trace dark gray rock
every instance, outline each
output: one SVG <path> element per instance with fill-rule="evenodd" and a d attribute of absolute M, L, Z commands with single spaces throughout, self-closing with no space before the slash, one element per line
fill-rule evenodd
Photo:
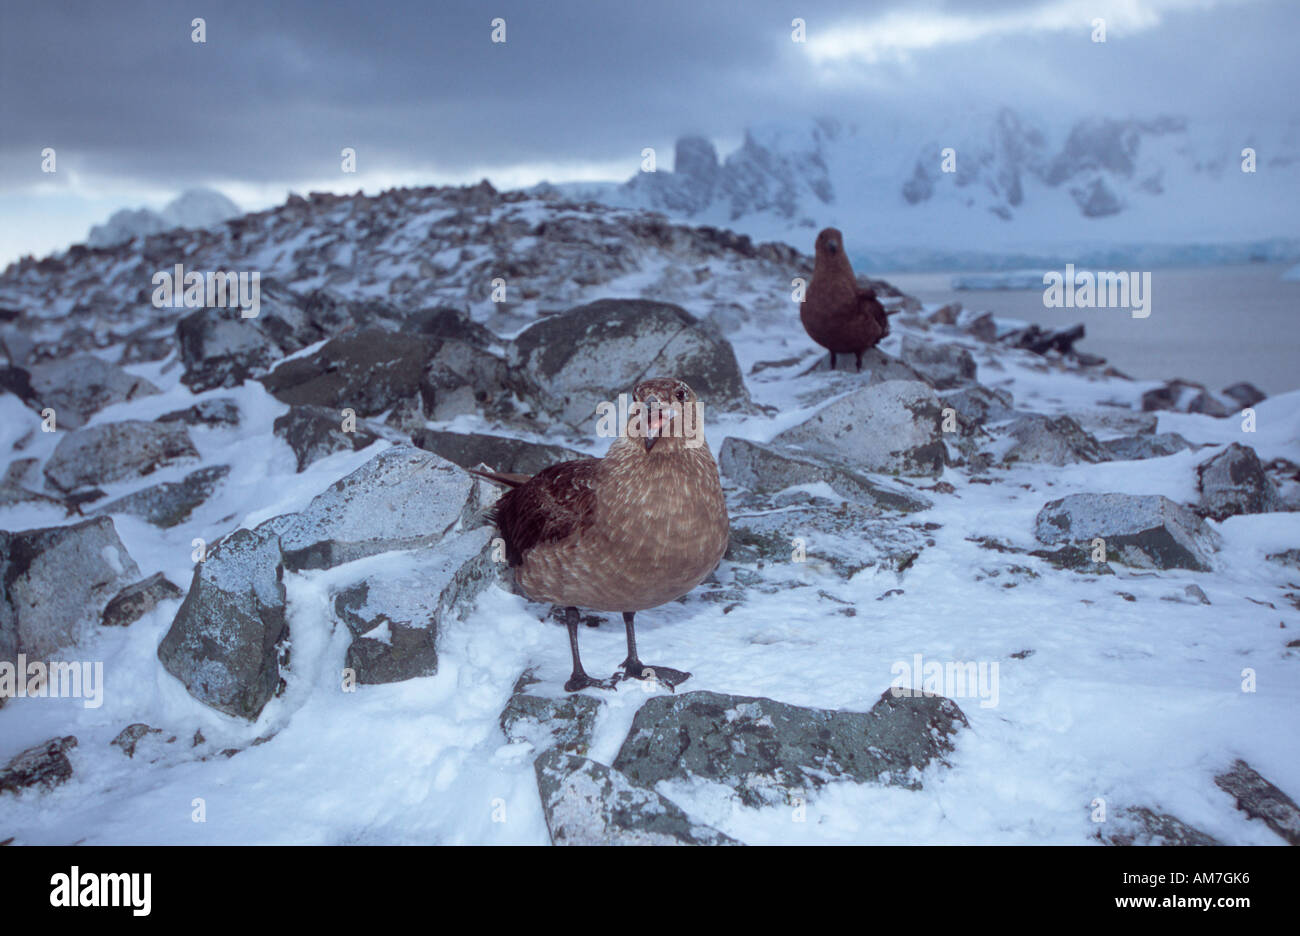
<path fill-rule="evenodd" d="M 1060 466 L 1079 462 L 1094 463 L 1108 460 L 1109 456 L 1094 437 L 1082 429 L 1077 422 L 1065 415 L 1053 418 L 1036 413 L 1019 416 L 1008 428 L 1008 433 L 1014 441 L 1003 457 L 1005 463 L 1023 462 L 1042 463 Z"/>
<path fill-rule="evenodd" d="M 1222 394 L 1243 408 L 1253 407 L 1267 398 L 1266 394 L 1249 382 L 1239 382 L 1223 389 Z"/>
<path fill-rule="evenodd" d="M 509 420 L 516 417 L 516 398 L 530 407 L 538 407 L 540 391 L 527 375 L 518 372 L 503 358 L 471 342 L 448 339 L 433 339 L 430 355 L 420 380 L 420 401 L 425 419 L 447 421 L 457 416 L 479 412 L 495 420 Z M 402 425 L 407 431 L 419 427 Z"/>
<path fill-rule="evenodd" d="M 909 364 L 875 347 L 864 352 L 862 370 L 858 372 L 852 357 L 837 357 L 837 370 L 830 371 L 828 354 L 819 354 L 814 364 L 798 375 L 805 376 L 824 373 L 841 379 L 833 382 L 832 387 L 844 389 L 891 380 L 926 381 L 920 372 Z"/>
<path fill-rule="evenodd" d="M 1275 484 L 1268 476 L 1253 448 L 1237 443 L 1233 443 L 1197 467 L 1198 489 L 1200 493 L 1197 510 L 1203 515 L 1220 521 L 1230 516 L 1283 511 L 1285 507 Z"/>
<path fill-rule="evenodd" d="M 969 724 L 955 703 L 940 696 L 895 696 L 887 690 L 868 713 L 803 708 L 763 698 L 733 696 L 710 692 L 694 692 L 651 698 L 639 711 L 613 765 L 636 784 L 652 788 L 662 780 L 705 779 L 731 787 L 746 806 L 787 803 L 793 790 L 813 790 L 834 779 L 881 783 L 919 790 L 921 773 L 933 762 L 944 763 L 958 729 Z"/>
<path fill-rule="evenodd" d="M 1066 414 L 1087 431 L 1097 435 L 1149 435 L 1156 432 L 1158 425 L 1158 417 L 1156 413 L 1137 412 L 1117 407 L 1101 406 L 1071 411 Z"/>
<path fill-rule="evenodd" d="M 1203 385 L 1179 379 L 1167 381 L 1164 386 L 1145 392 L 1142 397 L 1142 411 L 1173 411 L 1204 414 L 1220 418 L 1227 417 L 1235 411 L 1208 392 Z"/>
<path fill-rule="evenodd" d="M 677 806 L 653 790 L 634 784 L 617 770 L 583 757 L 552 749 L 537 759 L 535 765 L 540 795 L 552 845 L 734 845 L 741 844 L 710 827 L 693 821 Z"/>
<path fill-rule="evenodd" d="M 276 418 L 273 425 L 274 434 L 285 441 L 295 453 L 298 473 L 316 461 L 338 451 L 360 451 L 381 438 L 375 433 L 361 425 L 346 433 L 342 428 L 344 420 L 340 411 L 318 406 L 299 405 L 291 407 L 288 413 Z"/>
<path fill-rule="evenodd" d="M 119 363 L 125 365 L 152 362 L 165 359 L 176 349 L 175 336 L 171 329 L 160 334 L 154 331 L 152 326 L 145 326 L 126 336 Z"/>
<path fill-rule="evenodd" d="M 844 463 L 874 472 L 915 476 L 937 476 L 942 472 L 948 458 L 941 428 L 941 403 L 929 385 L 915 381 L 884 381 L 859 390 L 824 407 L 803 423 L 777 435 L 772 444 L 799 448 L 813 454 L 830 456 Z"/>
<path fill-rule="evenodd" d="M 1215 777 L 1215 784 L 1234 797 L 1238 808 L 1252 818 L 1261 820 L 1273 831 L 1292 845 L 1300 845 L 1300 808 L 1289 796 L 1263 777 L 1246 762 L 1238 758 L 1227 771 Z"/>
<path fill-rule="evenodd" d="M 31 365 L 27 370 L 31 395 L 23 400 L 38 413 L 47 407 L 55 409 L 56 423 L 62 429 L 76 429 L 84 426 L 91 415 L 114 403 L 125 402 L 158 393 L 159 389 L 147 380 L 129 374 L 121 368 L 92 355 L 80 355 L 75 357 Z"/>
<path fill-rule="evenodd" d="M 560 462 L 588 457 L 582 453 L 560 446 L 529 442 L 507 437 L 475 433 L 461 433 L 421 428 L 413 434 L 412 441 L 419 448 L 432 452 L 453 463 L 467 469 L 484 464 L 499 472 L 531 475 Z"/>
<path fill-rule="evenodd" d="M 161 571 L 150 577 L 125 588 L 112 598 L 105 607 L 101 617 L 101 623 L 105 626 L 128 626 L 150 612 L 162 601 L 181 597 L 185 592 L 169 581 Z"/>
<path fill-rule="evenodd" d="M 540 752 L 554 747 L 567 754 L 586 755 L 592 739 L 596 717 L 603 703 L 593 696 L 580 693 L 567 694 L 561 697 L 538 696 L 529 693 L 528 688 L 536 682 L 529 671 L 521 675 L 514 688 L 510 699 L 500 715 L 499 722 L 505 736 L 509 742 L 527 742 Z"/>
<path fill-rule="evenodd" d="M 378 328 L 364 328 L 333 338 L 312 354 L 286 361 L 259 379 L 271 394 L 283 402 L 298 406 L 320 406 L 336 412 L 347 407 L 364 417 L 376 416 L 399 404 L 419 396 L 423 371 L 433 352 L 433 341 L 417 335 L 402 334 Z"/>
<path fill-rule="evenodd" d="M 346 624 L 354 636 L 345 660 L 359 684 L 391 683 L 436 674 L 438 665 L 437 639 L 445 623 L 470 611 L 477 596 L 496 578 L 497 570 L 488 550 L 493 533 L 485 527 L 450 537 L 416 557 L 397 559 L 386 568 L 340 591 L 334 599 L 335 614 Z"/>
<path fill-rule="evenodd" d="M 1162 433 L 1154 435 L 1144 435 L 1128 436 L 1107 440 L 1100 444 L 1112 460 L 1140 460 L 1167 456 L 1191 448 L 1191 444 L 1178 433 Z"/>
<path fill-rule="evenodd" d="M 941 408 L 952 408 L 957 412 L 959 425 L 968 432 L 975 427 L 1004 421 L 1012 418 L 1016 415 L 1013 396 L 1006 391 L 976 384 L 939 395 Z"/>
<path fill-rule="evenodd" d="M 542 319 L 516 337 L 510 352 L 511 365 L 541 389 L 536 404 L 572 427 L 589 430 L 600 401 L 616 402 L 618 393 L 630 393 L 635 384 L 649 377 L 672 376 L 686 381 L 704 402 L 706 417 L 709 411 L 750 411 L 752 404 L 731 344 L 707 330 L 699 321 L 677 305 L 645 300 L 605 299 Z"/>
<path fill-rule="evenodd" d="M 217 486 L 230 472 L 230 466 L 222 465 L 202 468 L 188 474 L 180 482 L 166 482 L 143 489 L 98 507 L 92 512 L 97 515 L 120 513 L 139 517 L 160 528 L 171 528 L 188 520 L 193 511 L 203 504 L 212 496 Z"/>
<path fill-rule="evenodd" d="M 427 547 L 437 542 L 453 528 L 468 528 L 483 523 L 479 511 L 479 481 L 465 470 L 429 452 L 405 445 L 388 448 L 317 496 L 303 512 L 267 521 L 263 526 L 279 534 L 286 568 L 293 570 L 327 568 L 382 552 Z"/>
<path fill-rule="evenodd" d="M 1170 569 L 1179 568 L 1201 571 L 1211 570 L 1210 556 L 1218 547 L 1221 538 L 1192 512 L 1160 495 L 1078 494 L 1050 502 L 1042 508 L 1036 518 L 1035 533 L 1039 540 L 1048 544 L 1071 543 L 1087 545 L 1095 538 L 1104 538 L 1107 559 L 1142 568 Z"/>
<path fill-rule="evenodd" d="M 204 562 L 197 564 L 190 589 L 157 653 L 165 669 L 183 683 L 190 694 L 203 703 L 228 714 L 254 721 L 281 685 L 280 666 L 283 647 L 288 638 L 282 558 L 278 536 L 268 529 L 253 531 L 241 528 L 211 547 Z"/>
<path fill-rule="evenodd" d="M 135 723 L 125 728 L 109 743 L 114 746 L 118 746 L 128 758 L 133 758 L 138 743 L 149 735 L 162 733 L 161 729 L 153 728 L 143 723 Z"/>
<path fill-rule="evenodd" d="M 181 380 L 194 394 L 219 387 L 226 388 L 234 387 L 267 370 L 286 354 L 258 323 L 257 319 L 241 318 L 238 310 L 218 308 L 201 308 L 183 318 L 177 323 L 177 341 L 184 370 Z"/>
<path fill-rule="evenodd" d="M 939 390 L 953 389 L 974 382 L 976 374 L 976 363 L 970 352 L 956 344 L 945 344 L 930 342 L 908 335 L 903 338 L 901 352 L 902 360 L 921 374 L 926 381 Z"/>
<path fill-rule="evenodd" d="M 98 623 L 108 601 L 125 586 L 139 578 L 139 570 L 118 537 L 112 519 L 101 517 L 66 526 L 0 533 L 0 659 L 13 660 L 19 651 L 33 658 L 50 658 L 59 649 L 75 644 L 85 629 Z"/>
<path fill-rule="evenodd" d="M 764 504 L 754 511 L 736 509 L 731 512 L 729 545 L 725 558 L 738 563 L 787 563 L 803 561 L 813 568 L 847 579 L 867 568 L 902 571 L 911 565 L 927 545 L 928 537 L 920 524 L 900 525 L 895 518 L 881 517 L 876 510 L 851 503 L 833 507 L 827 505 L 791 506 L 777 511 Z"/>
<path fill-rule="evenodd" d="M 1219 840 L 1171 815 L 1140 807 L 1126 807 L 1106 823 L 1098 835 L 1106 844 L 1116 846 L 1213 846 L 1222 844 Z"/>
<path fill-rule="evenodd" d="M 64 492 L 90 485 L 100 485 L 147 475 L 161 467 L 189 458 L 198 458 L 198 453 L 190 439 L 187 427 L 180 423 L 162 423 L 128 420 L 120 422 L 97 425 L 73 431 L 62 438 L 44 468 L 44 474 L 51 485 Z"/>
<path fill-rule="evenodd" d="M 762 493 L 774 493 L 793 486 L 823 482 L 839 495 L 864 506 L 885 510 L 912 512 L 928 509 L 932 504 L 927 499 L 896 483 L 880 483 L 854 470 L 794 451 L 735 438 L 726 438 L 721 448 L 719 458 L 720 469 L 723 475 L 749 490 Z"/>
<path fill-rule="evenodd" d="M 170 412 L 159 417 L 157 422 L 181 422 L 191 426 L 230 427 L 240 425 L 240 411 L 237 403 L 229 397 L 203 400 L 187 408 Z"/>
<path fill-rule="evenodd" d="M 0 792 L 18 792 L 38 785 L 47 791 L 69 780 L 73 773 L 72 766 L 65 752 L 78 744 L 76 736 L 65 736 L 28 748 L 11 759 L 0 772 Z"/>

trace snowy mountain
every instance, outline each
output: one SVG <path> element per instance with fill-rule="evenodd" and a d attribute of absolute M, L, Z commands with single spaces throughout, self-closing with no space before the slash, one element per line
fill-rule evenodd
<path fill-rule="evenodd" d="M 1296 709 L 1300 392 L 1263 400 L 1241 385 L 1224 395 L 1253 408 L 1249 433 L 1232 407 L 1203 387 L 1128 380 L 1057 336 L 957 307 L 929 308 L 876 281 L 895 324 L 862 372 L 833 371 L 800 326 L 789 283 L 812 268 L 808 254 L 714 227 L 674 225 L 653 214 L 480 186 L 392 190 L 373 197 L 316 194 L 209 229 L 181 229 L 11 264 L 0 276 L 0 585 L 0 836 L 17 844 L 456 843 L 1295 843 L 1300 762 L 1285 739 Z M 643 654 L 694 674 L 674 691 L 640 680 L 566 695 L 570 658 L 564 627 L 513 589 L 484 514 L 497 492 L 465 470 L 480 462 L 518 473 L 609 448 L 591 409 L 650 373 L 674 372 L 700 390 L 731 520 L 731 549 L 700 588 L 636 617 Z M 186 270 L 260 273 L 260 314 L 153 304 L 152 277 L 179 264 Z M 580 641 L 591 674 L 608 674 L 627 650 L 618 615 L 591 615 Z M 8 662 L 19 654 L 30 664 L 65 663 L 89 675 L 50 696 Z M 741 177 L 777 212 L 788 193 L 755 150 Z"/>
<path fill-rule="evenodd" d="M 92 226 L 87 238 L 87 245 L 94 247 L 108 247 L 128 241 L 137 236 L 146 236 L 175 228 L 205 228 L 242 214 L 242 210 L 226 196 L 212 189 L 199 188 L 186 191 L 166 205 L 160 213 L 147 208 L 135 209 L 123 209 L 116 212 L 102 225 Z"/>
<path fill-rule="evenodd" d="M 568 194 L 666 213 L 671 217 L 728 226 L 762 239 L 781 239 L 806 248 L 820 227 L 839 226 L 865 269 L 971 266 L 1025 266 L 1069 261 L 1106 263 L 1138 252 L 1144 263 L 1271 260 L 1300 256 L 1300 227 L 1290 206 L 1300 200 L 1300 123 L 1293 122 L 1270 134 L 1200 130 L 1180 116 L 1082 119 L 1056 129 L 1004 107 L 992 115 L 971 114 L 937 128 L 884 123 L 863 128 L 824 118 L 801 124 L 767 124 L 747 130 L 741 147 L 721 160 L 709 140 L 694 135 L 678 140 L 673 171 L 642 172 L 624 184 L 571 184 L 559 187 Z M 1243 148 L 1256 149 L 1256 172 L 1241 172 Z"/>

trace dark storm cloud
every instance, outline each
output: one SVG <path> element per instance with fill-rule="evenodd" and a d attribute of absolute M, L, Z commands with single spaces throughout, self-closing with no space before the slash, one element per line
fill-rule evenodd
<path fill-rule="evenodd" d="M 63 166 L 177 188 L 215 178 L 273 184 L 338 175 L 340 148 L 355 145 L 366 171 L 428 165 L 449 173 L 514 164 L 625 159 L 634 167 L 640 148 L 692 131 L 727 137 L 763 117 L 830 114 L 867 119 L 886 112 L 973 105 L 1140 113 L 1217 109 L 1225 113 L 1295 107 L 1289 96 L 1298 76 L 1291 45 L 1297 14 L 1291 3 L 1217 6 L 1208 11 L 1164 12 L 1160 26 L 1098 50 L 1079 35 L 1029 32 L 908 50 L 897 60 L 833 65 L 845 80 L 829 81 L 789 39 L 791 18 L 805 17 L 811 37 L 835 25 L 920 12 L 990 18 L 1065 2 L 827 3 L 775 0 L 709 4 L 695 0 L 589 3 L 532 0 L 488 3 L 146 3 L 6 6 L 0 18 L 0 190 L 14 190 L 31 178 L 32 153 L 56 145 Z M 507 18 L 508 43 L 489 43 L 490 19 Z M 207 44 L 190 42 L 190 18 L 206 17 Z"/>

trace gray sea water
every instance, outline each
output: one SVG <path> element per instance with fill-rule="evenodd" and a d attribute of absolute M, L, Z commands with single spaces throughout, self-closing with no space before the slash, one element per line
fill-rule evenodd
<path fill-rule="evenodd" d="M 1135 320 L 1127 309 L 1046 308 L 1042 290 L 953 290 L 949 273 L 884 273 L 879 276 L 927 303 L 959 301 L 964 307 L 1057 329 L 1083 322 L 1087 331 L 1079 349 L 1105 357 L 1118 369 L 1137 379 L 1165 379 L 1177 377 L 1202 382 L 1215 391 L 1238 381 L 1249 381 L 1270 395 L 1300 389 L 1300 283 L 1280 279 L 1289 264 L 1258 264 L 1237 266 L 1158 269 L 1152 271 L 1150 317 Z"/>

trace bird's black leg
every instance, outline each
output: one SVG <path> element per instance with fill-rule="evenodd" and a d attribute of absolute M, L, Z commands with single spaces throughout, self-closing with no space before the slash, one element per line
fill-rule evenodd
<path fill-rule="evenodd" d="M 861 372 L 862 368 L 863 356 L 863 352 L 861 351 L 856 352 L 856 366 L 857 372 Z"/>
<path fill-rule="evenodd" d="M 564 687 L 567 692 L 575 692 L 588 687 L 612 689 L 614 685 L 614 681 L 593 679 L 587 675 L 581 663 L 578 646 L 577 631 L 579 620 L 579 613 L 577 607 L 567 607 L 565 611 L 565 622 L 568 633 L 572 657 L 573 669 L 571 676 Z"/>
<path fill-rule="evenodd" d="M 621 665 L 623 670 L 622 678 L 636 678 L 656 681 L 672 689 L 690 677 L 690 673 L 667 667 L 645 665 L 639 659 L 637 651 L 634 627 L 634 612 L 623 612 L 627 637 L 628 655 Z"/>
<path fill-rule="evenodd" d="M 836 356 L 835 352 L 830 352 L 830 370 L 834 371 L 836 368 Z"/>

